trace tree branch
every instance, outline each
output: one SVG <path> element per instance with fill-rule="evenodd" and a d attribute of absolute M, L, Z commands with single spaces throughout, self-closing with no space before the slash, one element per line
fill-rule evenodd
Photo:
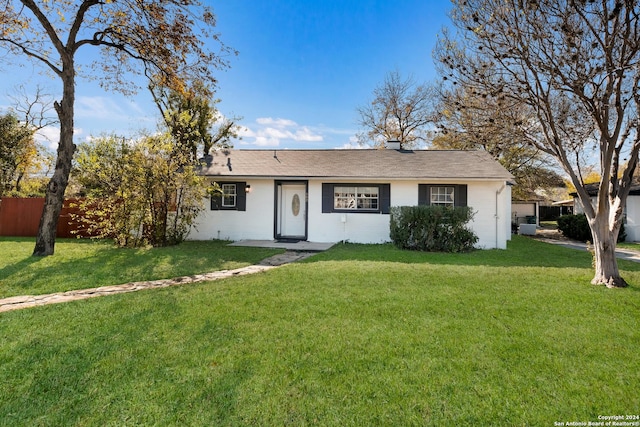
<path fill-rule="evenodd" d="M 29 57 L 37 60 L 43 63 L 53 71 L 56 75 L 61 76 L 62 70 L 59 68 L 45 57 L 29 49 L 23 44 L 11 39 L 4 38 L 0 38 L 0 42 L 5 42 L 22 51 L 25 55 Z"/>
<path fill-rule="evenodd" d="M 57 34 L 56 30 L 45 15 L 37 4 L 32 0 L 20 0 L 36 17 L 42 26 L 49 38 L 55 48 L 61 57 L 65 56 L 66 54 L 65 46 L 59 38 Z"/>

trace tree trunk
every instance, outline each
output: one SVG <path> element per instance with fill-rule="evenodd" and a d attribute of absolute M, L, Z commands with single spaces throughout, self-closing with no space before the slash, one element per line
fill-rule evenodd
<path fill-rule="evenodd" d="M 610 232 L 606 221 L 601 221 L 605 224 L 594 224 L 592 229 L 594 252 L 595 275 L 591 282 L 593 285 L 604 285 L 610 288 L 618 288 L 628 286 L 627 282 L 620 276 L 615 251 L 618 232 Z"/>
<path fill-rule="evenodd" d="M 44 256 L 53 255 L 58 221 L 63 204 L 65 192 L 67 186 L 72 165 L 72 160 L 75 148 L 73 141 L 74 121 L 74 103 L 75 91 L 74 82 L 75 78 L 73 60 L 68 60 L 64 65 L 62 74 L 63 88 L 63 96 L 61 102 L 54 104 L 60 123 L 60 139 L 57 151 L 57 156 L 54 173 L 47 187 L 44 206 L 40 222 L 33 256 Z"/>

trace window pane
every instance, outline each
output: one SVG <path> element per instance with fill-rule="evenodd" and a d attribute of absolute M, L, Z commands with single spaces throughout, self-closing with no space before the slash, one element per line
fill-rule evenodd
<path fill-rule="evenodd" d="M 336 186 L 334 189 L 334 208 L 339 209 L 356 209 L 356 187 L 340 187 Z"/>
<path fill-rule="evenodd" d="M 435 205 L 454 206 L 454 187 L 431 187 L 431 193 L 430 197 L 431 205 Z"/>
<path fill-rule="evenodd" d="M 358 209 L 378 209 L 378 187 L 358 187 Z"/>
<path fill-rule="evenodd" d="M 378 199 L 379 187 L 350 187 L 334 186 L 334 209 L 355 209 L 378 210 Z"/>
<path fill-rule="evenodd" d="M 236 199 L 237 195 L 236 190 L 236 184 L 222 184 L 222 190 L 223 194 L 222 199 L 222 207 L 236 207 Z"/>

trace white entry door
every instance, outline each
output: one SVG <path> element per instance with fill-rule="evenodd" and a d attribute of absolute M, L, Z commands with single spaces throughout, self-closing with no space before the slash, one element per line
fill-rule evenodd
<path fill-rule="evenodd" d="M 276 229 L 277 238 L 291 238 L 305 240 L 307 227 L 306 196 L 307 187 L 306 183 L 280 183 L 277 188 L 278 204 L 278 211 Z"/>

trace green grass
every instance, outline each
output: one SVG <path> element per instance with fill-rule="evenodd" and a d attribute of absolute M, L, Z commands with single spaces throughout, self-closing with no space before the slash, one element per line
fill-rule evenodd
<path fill-rule="evenodd" d="M 539 224 L 541 228 L 548 229 L 557 229 L 558 227 L 557 225 L 557 221 L 553 220 L 555 221 L 540 221 Z"/>
<path fill-rule="evenodd" d="M 31 257 L 35 241 L 27 238 L 0 238 L 0 298 L 19 295 L 35 295 L 120 284 L 136 281 L 170 278 L 226 269 L 234 269 L 253 264 L 283 250 L 237 247 L 229 247 L 225 241 L 189 241 L 177 246 L 161 248 L 121 249 L 117 248 L 109 241 L 66 239 L 57 239 L 55 255 L 50 257 Z"/>
<path fill-rule="evenodd" d="M 633 250 L 638 251 L 640 252 L 640 242 L 620 242 L 616 244 L 618 248 Z"/>
<path fill-rule="evenodd" d="M 568 421 L 598 421 L 598 415 L 636 414 L 640 405 L 640 329 L 640 264 L 620 261 L 624 276 L 632 286 L 616 291 L 587 284 L 592 276 L 590 255 L 516 236 L 506 251 L 478 251 L 468 254 L 426 254 L 400 251 L 389 245 L 338 245 L 303 262 L 249 276 L 9 312 L 0 315 L 0 425 L 232 425 L 378 425 L 545 426 Z"/>

